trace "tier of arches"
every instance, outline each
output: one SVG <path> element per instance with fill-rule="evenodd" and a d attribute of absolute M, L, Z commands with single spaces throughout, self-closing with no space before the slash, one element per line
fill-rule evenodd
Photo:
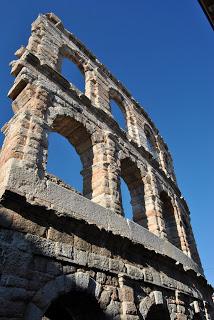
<path fill-rule="evenodd" d="M 85 197 L 101 205 L 127 217 L 123 202 L 120 179 L 122 178 L 127 186 L 130 195 L 131 203 L 131 212 L 127 213 L 134 221 L 156 234 L 165 238 L 180 249 L 182 249 L 179 231 L 179 224 L 176 211 L 172 200 L 166 191 L 161 190 L 155 194 L 153 188 L 148 180 L 148 173 L 145 174 L 145 170 L 138 166 L 137 162 L 129 156 L 124 155 L 122 156 L 117 153 L 117 147 L 111 138 L 102 134 L 94 134 L 92 129 L 87 129 L 83 124 L 71 117 L 57 116 L 52 125 L 52 131 L 66 138 L 69 143 L 73 146 L 81 162 L 82 190 L 79 190 Z M 69 171 L 73 166 L 71 164 L 65 169 L 62 162 L 61 167 L 65 170 Z M 156 206 L 157 199 L 159 199 L 159 207 Z M 54 174 L 56 172 L 49 172 Z"/>
<path fill-rule="evenodd" d="M 61 73 L 69 80 L 73 87 L 73 83 L 77 89 L 88 97 L 92 102 L 94 104 L 103 109 L 109 114 L 111 114 L 113 118 L 123 130 L 128 132 L 129 136 L 138 144 L 143 146 L 159 164 L 166 173 L 174 180 L 175 179 L 171 156 L 169 154 L 160 138 L 156 136 L 156 134 L 150 125 L 145 120 L 135 109 L 132 102 L 122 94 L 115 88 L 106 86 L 103 82 L 102 77 L 99 77 L 94 71 L 92 67 L 84 59 L 79 53 L 64 45 L 59 51 L 58 62 L 56 68 Z M 142 131 L 141 125 L 139 126 L 138 122 L 140 117 L 145 124 Z M 71 68 L 71 65 L 76 66 Z"/>

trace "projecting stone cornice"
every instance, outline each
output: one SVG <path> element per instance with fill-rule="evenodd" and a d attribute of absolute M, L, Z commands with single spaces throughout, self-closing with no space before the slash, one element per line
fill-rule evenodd
<path fill-rule="evenodd" d="M 143 227 L 128 219 L 116 214 L 110 210 L 106 209 L 64 186 L 55 180 L 47 177 L 39 178 L 37 174 L 33 171 L 20 166 L 19 161 L 11 160 L 6 169 L 9 173 L 0 186 L 0 191 L 1 201 L 4 205 L 8 206 L 17 199 L 24 198 L 27 204 L 36 208 L 42 208 L 44 211 L 51 212 L 60 217 L 72 218 L 83 221 L 89 225 L 93 225 L 100 229 L 122 238 L 126 238 L 133 243 L 138 244 L 147 249 L 174 261 L 175 268 L 181 264 L 184 271 L 191 270 L 203 278 L 203 270 L 194 261 L 168 241 L 156 236 Z"/>

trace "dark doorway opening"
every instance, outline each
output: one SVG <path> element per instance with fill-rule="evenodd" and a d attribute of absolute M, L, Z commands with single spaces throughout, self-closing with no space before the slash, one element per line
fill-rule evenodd
<path fill-rule="evenodd" d="M 170 315 L 167 309 L 162 305 L 158 305 L 151 307 L 151 309 L 150 309 L 146 318 L 146 320 L 170 320 Z"/>
<path fill-rule="evenodd" d="M 100 320 L 106 320 L 107 318 L 104 313 L 101 309 L 98 303 L 95 298 L 91 296 L 84 292 L 73 291 L 67 294 L 61 296 L 51 303 L 50 307 L 49 307 L 44 316 L 43 319 L 54 320 L 95 320 L 93 319 Z"/>

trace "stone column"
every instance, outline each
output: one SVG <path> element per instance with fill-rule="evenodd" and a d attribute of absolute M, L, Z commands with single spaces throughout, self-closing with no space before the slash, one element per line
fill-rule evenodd
<path fill-rule="evenodd" d="M 144 181 L 145 203 L 147 222 L 148 226 L 148 230 L 160 237 L 166 237 L 166 234 L 164 230 L 164 223 L 162 218 L 161 209 L 161 208 L 156 180 L 155 176 L 151 169 L 150 169 L 148 174 L 145 178 Z"/>
<path fill-rule="evenodd" d="M 174 199 L 173 204 L 175 214 L 175 218 L 177 226 L 179 237 L 180 241 L 181 249 L 184 253 L 191 257 L 190 249 L 189 248 L 188 237 L 186 233 L 185 229 L 183 225 L 182 216 L 182 212 L 178 202 L 177 199 Z"/>
<path fill-rule="evenodd" d="M 119 293 L 119 297 L 122 304 L 121 316 L 120 319 L 125 320 L 131 319 L 134 320 L 138 320 L 139 318 L 137 314 L 137 309 L 134 300 L 134 291 L 126 282 L 126 281 L 123 276 L 119 276 L 119 287 L 120 285 Z"/>
<path fill-rule="evenodd" d="M 209 309 L 209 304 L 205 301 L 203 301 L 204 308 L 204 312 L 206 320 L 210 320 L 213 318 L 210 316 L 214 316 L 214 312 L 211 313 L 213 314 L 210 314 Z"/>
<path fill-rule="evenodd" d="M 137 118 L 138 116 L 137 111 L 136 113 L 133 105 L 126 102 L 124 105 L 126 112 L 126 120 L 128 133 L 132 140 L 139 146 L 141 145 L 140 137 L 138 128 L 137 123 Z"/>
<path fill-rule="evenodd" d="M 28 42 L 27 49 L 37 56 L 42 64 L 47 64 L 53 68 L 58 70 L 59 64 L 60 54 L 60 50 L 62 46 L 62 39 L 60 36 L 56 36 L 56 32 L 53 33 L 52 29 L 43 19 L 43 17 L 38 17 L 32 25 L 32 33 L 30 37 Z M 52 19 L 52 23 L 57 24 L 61 23 L 59 18 L 52 14 L 52 17 L 48 17 Z"/>
<path fill-rule="evenodd" d="M 92 104 L 92 105 L 96 105 L 96 78 L 95 73 L 92 66 L 88 65 L 86 66 L 85 67 L 85 94 L 90 100 Z"/>
<path fill-rule="evenodd" d="M 115 153 L 116 151 L 115 143 L 110 132 L 105 132 L 102 137 L 100 132 L 100 134 L 95 133 L 92 137 L 93 151 L 93 164 L 91 170 L 91 190 L 92 188 L 91 200 L 99 204 L 116 212 L 117 213 L 121 214 L 120 202 L 119 177 L 119 170 L 117 166 Z"/>
<path fill-rule="evenodd" d="M 34 168 L 43 172 L 45 167 L 47 152 L 47 134 L 45 126 L 45 113 L 47 108 L 48 98 L 48 93 L 40 87 L 35 88 L 31 87 L 31 98 L 27 102 L 23 98 L 23 105 L 20 100 L 17 112 L 4 129 L 5 139 L 0 158 L 0 166 L 2 166 L 10 159 L 16 159 L 24 162 L 24 165 L 30 168 Z"/>
<path fill-rule="evenodd" d="M 88 98 L 91 99 L 92 103 L 93 104 L 104 111 L 108 114 L 111 115 L 110 107 L 109 94 L 109 85 L 107 81 L 105 81 L 105 74 L 103 77 L 97 69 L 92 71 L 91 69 L 86 68 L 86 75 L 85 73 L 86 81 L 86 88 L 85 93 Z"/>
<path fill-rule="evenodd" d="M 159 152 L 159 160 L 160 166 L 167 176 L 171 176 L 170 177 L 176 184 L 176 178 L 174 173 L 173 162 L 170 154 L 168 150 L 165 149 L 164 143 L 162 139 L 158 134 L 156 137 L 156 139 Z M 168 164 L 167 161 L 166 156 L 168 159 Z"/>
<path fill-rule="evenodd" d="M 145 210 L 145 206 L 144 191 L 143 182 L 141 181 L 137 181 L 132 184 L 132 188 L 130 192 L 131 198 L 131 202 L 133 213 L 133 221 L 134 221 L 139 224 L 146 228 L 148 228 L 147 222 L 147 218 Z"/>
<path fill-rule="evenodd" d="M 180 291 L 176 290 L 175 295 L 176 311 L 176 320 L 187 320 L 186 310 L 185 303 L 183 299 L 182 294 Z"/>
<path fill-rule="evenodd" d="M 194 236 L 191 225 L 190 221 L 189 220 L 188 231 L 188 244 L 191 258 L 202 268 L 201 262 L 200 259 L 198 252 L 197 247 Z"/>

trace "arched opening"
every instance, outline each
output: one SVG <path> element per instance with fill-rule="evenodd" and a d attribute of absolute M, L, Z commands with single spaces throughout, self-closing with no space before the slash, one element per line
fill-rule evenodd
<path fill-rule="evenodd" d="M 147 218 L 145 212 L 144 190 L 144 186 L 139 168 L 130 160 L 129 159 L 125 159 L 121 161 L 121 176 L 122 178 L 125 182 L 127 184 L 131 199 L 132 210 L 133 216 L 133 221 L 145 227 L 148 227 Z"/>
<path fill-rule="evenodd" d="M 57 69 L 62 75 L 64 77 L 70 82 L 71 86 L 74 85 L 75 88 L 80 90 L 83 93 L 85 93 L 85 74 L 83 64 L 84 66 L 84 62 L 76 51 L 66 46 L 62 46 L 64 47 L 60 48 L 60 52 L 58 61 L 57 65 Z"/>
<path fill-rule="evenodd" d="M 63 76 L 65 78 L 73 85 L 83 93 L 85 92 L 85 79 L 84 74 L 82 70 L 77 64 L 67 57 L 63 57 L 61 63 L 61 73 Z"/>
<path fill-rule="evenodd" d="M 147 149 L 152 155 L 154 159 L 157 159 L 158 157 L 157 149 L 155 139 L 153 134 L 152 133 L 151 129 L 147 126 L 145 126 L 146 143 Z"/>
<path fill-rule="evenodd" d="M 162 215 L 165 225 L 165 229 L 168 241 L 180 249 L 181 247 L 180 240 L 178 232 L 174 209 L 169 196 L 163 191 L 160 193 L 161 207 L 162 211 Z"/>
<path fill-rule="evenodd" d="M 107 319 L 104 313 L 100 307 L 96 299 L 85 292 L 72 291 L 72 292 L 63 295 L 59 297 L 54 301 L 51 304 L 42 319 L 45 320 L 85 320 L 93 320 L 91 319 L 103 320 Z"/>
<path fill-rule="evenodd" d="M 48 142 L 48 154 L 47 169 L 48 173 L 52 174 L 56 176 L 76 189 L 77 191 L 82 192 L 82 177 L 80 173 L 82 170 L 82 163 L 79 156 L 76 151 L 73 145 L 64 137 L 56 132 L 50 132 Z"/>
<path fill-rule="evenodd" d="M 127 117 L 126 110 L 124 106 L 124 97 L 116 90 L 112 88 L 111 88 L 109 92 L 109 101 L 110 109 L 115 120 L 116 120 L 118 124 L 123 130 L 127 131 Z"/>
<path fill-rule="evenodd" d="M 110 106 L 113 117 L 121 128 L 126 131 L 127 131 L 127 126 L 126 119 L 123 108 L 113 99 L 111 99 L 110 102 Z"/>
<path fill-rule="evenodd" d="M 150 309 L 147 315 L 146 320 L 170 320 L 170 315 L 168 310 L 162 305 L 153 305 Z"/>
<path fill-rule="evenodd" d="M 81 190 L 84 196 L 91 199 L 92 191 L 92 178 L 93 152 L 91 139 L 89 134 L 86 129 L 83 125 L 72 118 L 68 117 L 60 116 L 55 119 L 53 126 L 53 131 L 58 133 L 65 138 L 57 139 L 59 143 L 63 140 L 63 145 L 66 139 L 68 142 L 65 150 L 60 154 L 61 150 L 57 144 L 52 152 L 55 154 L 49 154 L 52 159 L 50 161 L 55 162 L 55 166 L 57 166 L 60 173 L 63 172 L 63 179 L 65 176 L 65 181 L 69 183 L 74 181 L 74 186 Z M 82 171 L 80 172 L 83 178 L 83 184 L 82 189 L 80 185 L 81 183 L 80 181 L 79 170 L 82 166 Z M 52 136 L 55 138 L 56 134 L 50 133 L 50 143 L 51 145 Z M 71 153 L 76 156 L 72 159 L 70 155 L 72 149 L 76 151 Z M 63 167 L 62 159 L 64 161 L 66 160 L 66 168 Z M 57 158 L 53 160 L 54 155 Z M 48 163 L 48 169 L 51 167 Z M 79 156 L 80 161 L 76 158 Z M 49 162 L 49 156 L 47 161 Z M 61 168 L 59 169 L 60 164 Z M 74 162 L 72 160 L 75 159 Z"/>

